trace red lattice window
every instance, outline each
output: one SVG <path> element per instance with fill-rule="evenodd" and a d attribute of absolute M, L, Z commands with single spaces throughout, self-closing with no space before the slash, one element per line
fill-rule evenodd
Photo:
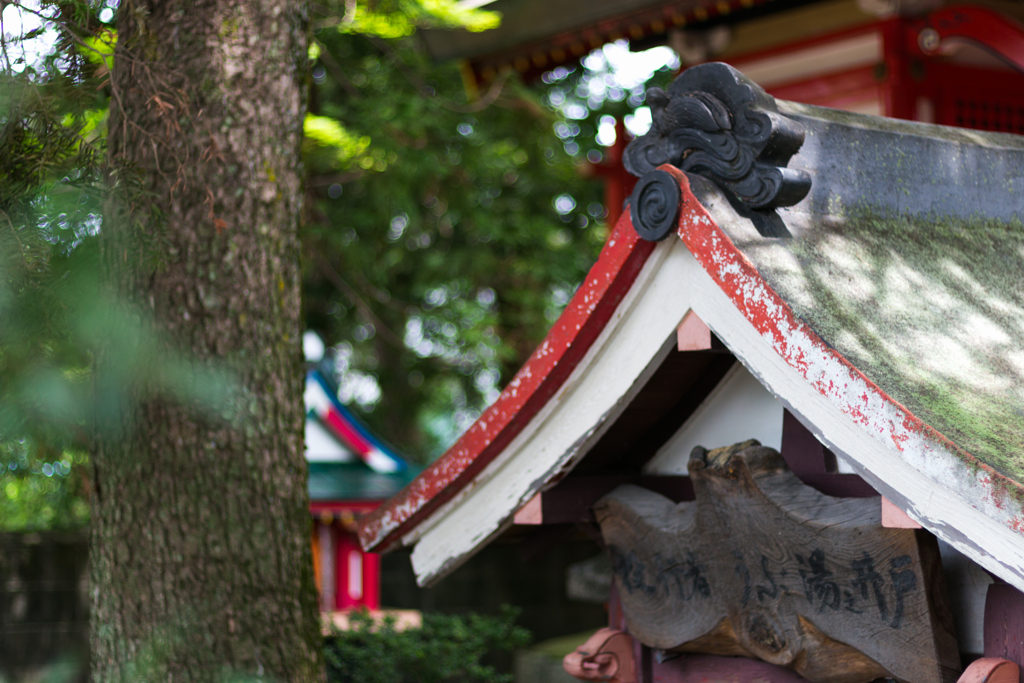
<path fill-rule="evenodd" d="M 1024 75 L 1008 69 L 983 69 L 933 64 L 928 67 L 929 78 L 924 90 L 931 90 L 936 106 L 936 123 L 980 130 L 1024 135 Z"/>
<path fill-rule="evenodd" d="M 980 130 L 1024 134 L 1024 99 L 1001 99 L 977 97 L 956 97 L 953 103 L 952 125 Z"/>

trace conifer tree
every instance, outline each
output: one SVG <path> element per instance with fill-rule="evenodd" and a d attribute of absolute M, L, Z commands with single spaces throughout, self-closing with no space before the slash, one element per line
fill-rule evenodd
<path fill-rule="evenodd" d="M 134 322 L 165 343 L 154 362 L 186 351 L 185 381 L 198 382 L 214 367 L 234 380 L 230 398 L 212 411 L 198 403 L 118 377 L 108 348 L 97 360 L 97 381 L 127 380 L 127 399 L 99 430 L 94 454 L 91 536 L 92 675 L 95 681 L 181 680 L 216 681 L 238 676 L 300 682 L 322 679 L 322 655 L 309 543 L 308 501 L 302 443 L 303 426 L 298 227 L 302 198 L 300 159 L 308 51 L 308 19 L 305 4 L 278 0 L 124 0 L 118 8 L 112 68 L 107 160 L 112 191 L 106 203 L 101 235 L 103 280 L 111 295 L 139 313 Z M 145 257 L 147 244 L 156 241 L 156 260 Z M 138 191 L 122 191 L 129 177 Z M 132 333 L 129 324 L 111 336 Z"/>

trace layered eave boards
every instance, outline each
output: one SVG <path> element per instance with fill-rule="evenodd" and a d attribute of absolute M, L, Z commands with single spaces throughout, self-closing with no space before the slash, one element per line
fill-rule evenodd
<path fill-rule="evenodd" d="M 683 189 L 678 235 L 656 245 L 609 319 L 561 385 L 474 477 L 459 480 L 449 469 L 467 466 L 464 452 L 461 461 L 447 456 L 425 477 L 449 477 L 447 486 L 436 487 L 434 497 L 396 497 L 363 523 L 360 535 L 368 549 L 413 544 L 412 563 L 421 585 L 439 579 L 508 527 L 516 511 L 537 493 L 551 486 L 576 465 L 622 412 L 676 343 L 676 328 L 690 311 L 699 316 L 753 376 L 827 446 L 882 494 L 938 536 L 987 569 L 1024 590 L 1024 540 L 1019 531 L 1022 517 L 1016 484 L 970 458 L 888 396 L 798 319 L 718 224 L 730 210 L 724 202 L 716 203 L 714 219 L 690 191 L 691 181 L 711 195 L 710 184 L 668 167 Z M 627 214 L 620 220 L 605 250 L 641 249 Z M 675 474 L 675 464 L 660 467 L 657 457 L 647 470 Z M 587 280 L 607 277 L 600 260 Z M 545 342 L 525 368 L 529 368 L 548 346 Z M 491 410 L 480 419 L 485 423 L 497 417 Z"/>

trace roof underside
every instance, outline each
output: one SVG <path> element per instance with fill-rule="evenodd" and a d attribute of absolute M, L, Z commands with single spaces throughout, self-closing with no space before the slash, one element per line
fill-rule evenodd
<path fill-rule="evenodd" d="M 421 38 L 434 59 L 441 61 L 454 59 L 465 60 L 479 82 L 486 82 L 505 69 L 515 69 L 528 80 L 560 65 L 571 67 L 592 50 L 624 38 L 630 41 L 631 48 L 638 50 L 668 43 L 670 31 L 686 28 L 700 31 L 722 24 L 735 25 L 808 5 L 822 4 L 829 0 L 597 0 L 496 0 L 481 8 L 502 14 L 501 24 L 497 28 L 476 33 L 460 29 L 436 29 L 420 31 Z M 836 0 L 830 0 L 831 13 L 842 15 L 842 20 L 871 18 L 865 14 L 836 6 Z M 818 17 L 802 30 L 804 34 L 812 34 L 833 24 L 837 18 Z M 772 27 L 772 33 L 779 33 L 779 27 Z"/>

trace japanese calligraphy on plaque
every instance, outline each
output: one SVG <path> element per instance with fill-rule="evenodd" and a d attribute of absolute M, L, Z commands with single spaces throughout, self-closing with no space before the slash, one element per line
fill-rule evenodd
<path fill-rule="evenodd" d="M 630 632 L 648 646 L 666 650 L 752 657 L 792 669 L 815 683 L 865 683 L 883 677 L 907 683 L 943 683 L 956 680 L 960 669 L 958 649 L 945 599 L 937 546 L 934 538 L 921 530 L 881 528 L 879 499 L 841 499 L 829 497 L 799 482 L 776 451 L 751 441 L 709 452 L 698 447 L 690 458 L 689 471 L 696 496 L 695 502 L 675 504 L 658 494 L 636 486 L 621 486 L 598 502 L 594 509 L 613 562 L 614 578 Z"/>

